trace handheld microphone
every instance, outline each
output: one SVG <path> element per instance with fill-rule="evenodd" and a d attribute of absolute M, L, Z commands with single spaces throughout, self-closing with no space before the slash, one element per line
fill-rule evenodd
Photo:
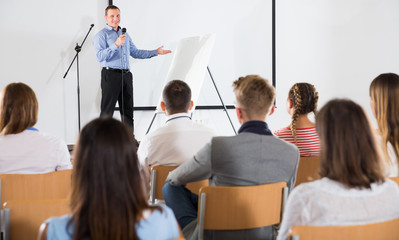
<path fill-rule="evenodd" d="M 122 35 L 126 33 L 126 28 L 122 28 Z"/>

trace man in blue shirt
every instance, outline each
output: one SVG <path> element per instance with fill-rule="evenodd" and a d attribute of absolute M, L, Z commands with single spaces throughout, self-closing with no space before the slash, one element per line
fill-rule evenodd
<path fill-rule="evenodd" d="M 122 119 L 129 126 L 134 129 L 133 118 L 133 78 L 129 68 L 129 55 L 135 58 L 143 59 L 165 54 L 171 53 L 171 50 L 164 50 L 162 46 L 155 50 L 145 50 L 137 49 L 129 35 L 127 33 L 123 34 L 119 26 L 120 20 L 120 11 L 118 7 L 111 5 L 105 9 L 105 18 L 107 25 L 99 32 L 94 36 L 93 43 L 97 59 L 103 68 L 101 74 L 101 87 L 102 91 L 101 108 L 101 112 L 100 116 L 107 115 L 113 116 L 114 109 L 117 101 L 119 106 Z"/>

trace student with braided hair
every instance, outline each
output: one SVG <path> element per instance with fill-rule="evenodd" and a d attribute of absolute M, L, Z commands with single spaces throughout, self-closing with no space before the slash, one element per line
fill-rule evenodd
<path fill-rule="evenodd" d="M 320 152 L 320 146 L 314 123 L 309 119 L 308 114 L 312 112 L 316 115 L 318 98 L 318 93 L 313 85 L 308 83 L 296 83 L 291 88 L 289 92 L 286 106 L 287 112 L 291 115 L 292 121 L 289 126 L 276 131 L 274 134 L 281 139 L 294 144 L 298 147 L 301 156 L 317 156 Z"/>

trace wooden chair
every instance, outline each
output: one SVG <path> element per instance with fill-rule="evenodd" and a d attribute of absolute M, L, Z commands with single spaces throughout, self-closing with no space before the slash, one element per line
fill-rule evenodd
<path fill-rule="evenodd" d="M 313 181 L 319 179 L 320 179 L 320 177 L 318 173 L 320 168 L 319 163 L 319 156 L 314 156 L 310 157 L 301 157 L 299 163 L 297 171 L 295 187 L 302 183 Z"/>
<path fill-rule="evenodd" d="M 35 200 L 52 199 L 67 198 L 70 192 L 71 186 L 71 176 L 72 170 L 64 170 L 41 174 L 0 174 L 0 184 L 1 190 L 0 201 L 2 205 L 6 202 L 12 200 Z"/>
<path fill-rule="evenodd" d="M 321 240 L 319 239 L 328 240 L 351 240 L 355 239 L 370 240 L 382 239 L 387 240 L 397 240 L 399 237 L 399 218 L 394 220 L 378 223 L 361 225 L 343 226 L 293 226 L 291 234 L 291 240 Z"/>
<path fill-rule="evenodd" d="M 204 230 L 239 230 L 257 228 L 273 225 L 279 225 L 281 221 L 284 206 L 288 193 L 288 189 L 285 182 L 274 183 L 252 186 L 238 186 L 228 187 L 210 186 L 202 187 L 200 191 L 199 212 L 198 220 L 199 230 L 199 239 L 203 239 L 204 235 Z"/>
<path fill-rule="evenodd" d="M 399 177 L 390 177 L 389 179 L 395 182 L 399 185 Z"/>
<path fill-rule="evenodd" d="M 15 239 L 36 240 L 39 232 L 40 225 L 47 219 L 51 217 L 64 215 L 70 213 L 69 199 L 53 199 L 51 200 L 22 200 L 8 201 L 4 204 L 5 222 L 5 233 L 4 231 L 5 240 Z"/>
<path fill-rule="evenodd" d="M 164 199 L 162 191 L 162 187 L 164 186 L 166 179 L 169 173 L 170 172 L 177 168 L 177 166 L 165 166 L 159 165 L 151 168 L 151 190 L 150 199 L 153 204 L 155 203 L 155 199 L 163 200 Z M 209 184 L 209 180 L 207 179 L 205 180 L 190 183 L 186 186 L 190 191 L 194 193 L 199 194 L 199 191 L 202 186 L 208 186 Z"/>

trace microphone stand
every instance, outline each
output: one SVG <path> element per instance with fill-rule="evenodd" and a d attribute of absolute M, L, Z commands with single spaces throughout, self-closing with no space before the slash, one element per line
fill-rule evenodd
<path fill-rule="evenodd" d="M 121 112 L 121 122 L 124 123 L 125 121 L 125 117 L 124 100 L 124 89 L 123 85 L 124 85 L 123 77 L 124 73 L 123 70 L 121 70 L 121 91 L 122 99 L 120 108 L 123 109 L 119 112 Z M 121 69 L 124 69 L 123 68 L 123 43 L 121 46 Z M 126 34 L 126 29 L 124 28 L 123 27 L 121 35 Z M 133 125 L 134 126 L 134 122 Z M 134 127 L 132 128 L 134 129 Z"/>
<path fill-rule="evenodd" d="M 77 42 L 76 45 L 74 49 L 76 52 L 76 54 L 72 61 L 63 77 L 65 79 L 71 67 L 75 60 L 76 58 L 77 64 L 77 89 L 78 107 L 78 123 L 79 133 L 81 129 L 80 110 L 80 91 L 79 72 L 79 60 L 78 55 L 82 48 L 85 41 L 88 36 L 94 25 L 95 24 L 91 24 L 90 28 L 87 33 L 84 39 L 81 44 L 79 46 Z"/>

